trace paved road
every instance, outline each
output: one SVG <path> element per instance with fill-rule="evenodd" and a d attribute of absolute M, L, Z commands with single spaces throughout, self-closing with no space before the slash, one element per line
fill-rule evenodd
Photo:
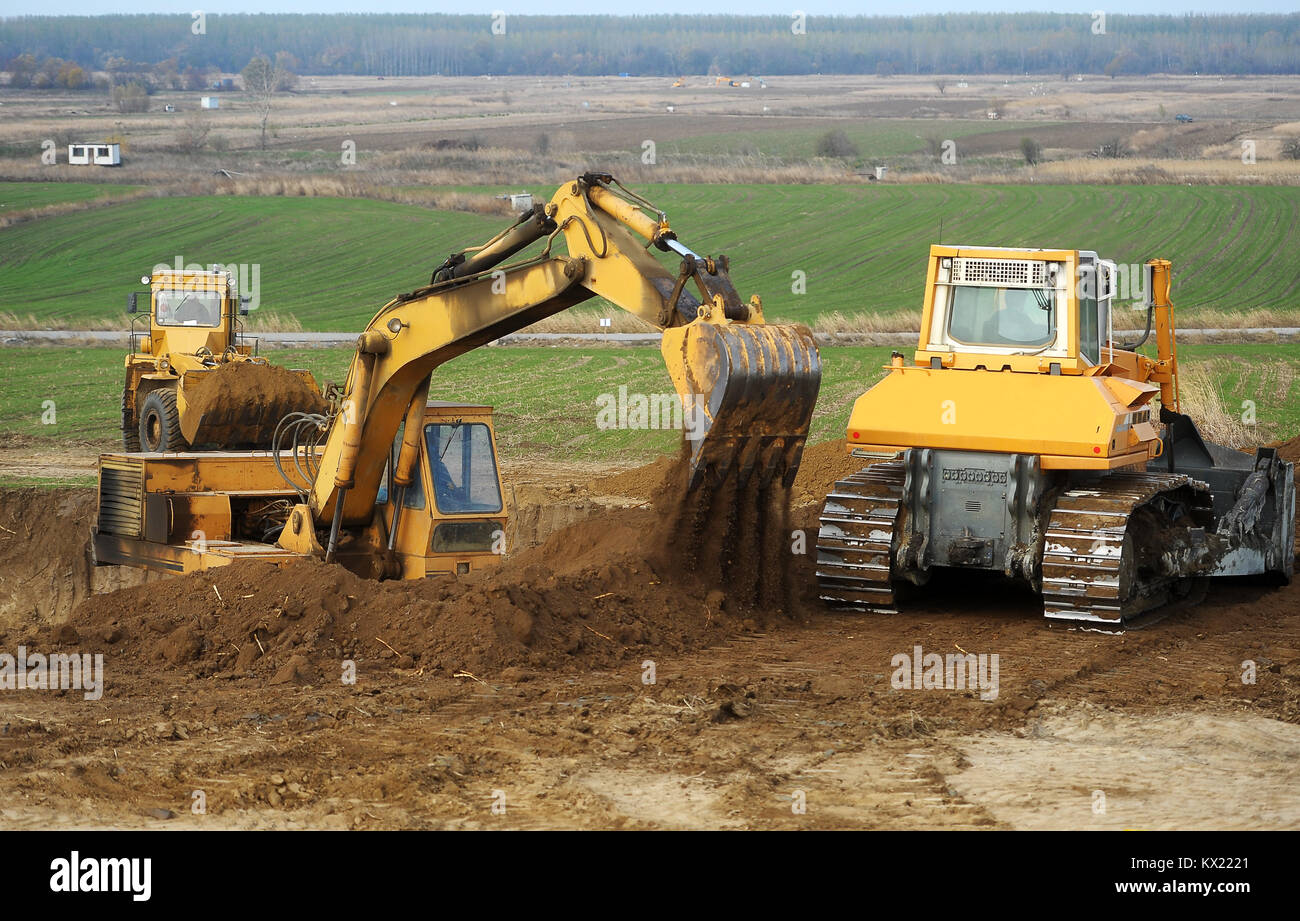
<path fill-rule="evenodd" d="M 503 338 L 497 342 L 502 345 L 551 344 L 575 343 L 582 344 L 654 345 L 660 341 L 658 333 L 518 333 Z M 127 335 L 119 331 L 25 330 L 0 330 L 0 346 L 56 344 L 63 342 L 88 342 L 125 346 Z M 253 335 L 264 348 L 309 348 L 350 347 L 356 343 L 356 334 L 325 332 L 276 332 Z M 1300 328 L 1244 328 L 1240 329 L 1178 329 L 1177 334 L 1180 341 L 1216 340 L 1233 341 L 1238 337 L 1257 337 L 1263 335 L 1275 335 L 1284 340 L 1300 338 Z M 818 345 L 866 345 L 910 347 L 915 345 L 918 334 L 914 332 L 864 334 L 846 333 L 817 335 Z M 1119 337 L 1130 340 L 1139 336 L 1141 331 L 1116 331 Z"/>

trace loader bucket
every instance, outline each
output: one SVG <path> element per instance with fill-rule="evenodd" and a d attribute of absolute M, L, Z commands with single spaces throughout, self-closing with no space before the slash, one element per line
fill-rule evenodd
<path fill-rule="evenodd" d="M 293 412 L 325 413 L 329 407 L 310 372 L 292 370 L 268 364 L 248 362 L 231 362 L 215 370 L 185 374 L 178 392 L 177 407 L 182 434 L 191 446 L 218 445 L 227 448 L 268 448 L 280 419 Z"/>
<path fill-rule="evenodd" d="M 691 458 L 689 490 L 708 480 L 716 483 L 732 473 L 743 483 L 755 475 L 764 487 L 777 479 L 789 488 L 797 472 L 820 383 L 820 358 L 810 330 L 803 326 L 732 323 L 723 325 L 698 319 L 688 325 L 664 330 L 661 351 L 684 408 L 684 425 Z"/>

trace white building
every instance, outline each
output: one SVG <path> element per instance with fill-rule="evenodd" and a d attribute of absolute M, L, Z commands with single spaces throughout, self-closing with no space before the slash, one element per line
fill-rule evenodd
<path fill-rule="evenodd" d="M 533 197 L 530 193 L 523 192 L 519 193 L 507 193 L 496 196 L 498 198 L 504 200 L 508 200 L 512 211 L 519 212 L 530 211 L 533 207 Z"/>
<path fill-rule="evenodd" d="M 73 165 L 93 165 L 116 166 L 121 164 L 120 145 L 115 143 L 111 144 L 94 144 L 83 143 L 79 144 L 70 144 L 68 148 L 68 162 Z"/>
<path fill-rule="evenodd" d="M 206 109 L 219 109 L 219 97 L 213 96 L 203 96 L 200 101 L 201 108 Z"/>

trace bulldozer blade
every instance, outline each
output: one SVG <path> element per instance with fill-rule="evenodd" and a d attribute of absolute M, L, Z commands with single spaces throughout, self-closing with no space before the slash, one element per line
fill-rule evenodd
<path fill-rule="evenodd" d="M 723 325 L 698 319 L 688 325 L 664 330 L 661 350 L 684 409 L 684 426 L 691 459 L 689 490 L 708 480 L 718 482 L 733 474 L 742 485 L 755 475 L 763 487 L 778 479 L 789 488 L 798 469 L 820 383 L 820 359 L 811 331 L 805 326 L 732 323 Z"/>

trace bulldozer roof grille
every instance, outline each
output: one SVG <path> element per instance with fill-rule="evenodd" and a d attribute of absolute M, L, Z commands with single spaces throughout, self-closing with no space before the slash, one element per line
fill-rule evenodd
<path fill-rule="evenodd" d="M 993 285 L 1007 287 L 1026 287 L 1039 288 L 1047 286 L 1047 262 L 1030 260 L 975 258 L 959 258 L 954 260 L 954 279 L 959 283 L 979 285 Z"/>

